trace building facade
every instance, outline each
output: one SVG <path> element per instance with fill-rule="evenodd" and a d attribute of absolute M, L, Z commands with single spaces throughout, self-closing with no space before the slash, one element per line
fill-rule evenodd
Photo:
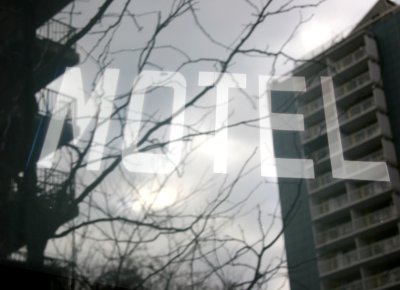
<path fill-rule="evenodd" d="M 285 218 L 285 240 L 291 289 L 355 290 L 380 289 L 400 289 L 400 209 L 398 161 L 400 154 L 400 117 L 396 111 L 399 107 L 400 93 L 400 11 L 398 6 L 390 1 L 379 1 L 347 37 L 310 60 L 293 69 L 292 75 L 305 77 L 307 90 L 298 96 L 290 106 L 304 116 L 305 130 L 302 134 L 275 133 L 276 155 L 312 159 L 314 163 L 315 179 L 299 180 L 280 178 L 279 183 L 282 213 Z M 322 95 L 321 77 L 330 77 L 333 82 L 344 159 L 362 161 L 385 161 L 391 182 L 333 178 Z M 283 99 L 272 104 L 276 111 L 283 107 Z"/>
<path fill-rule="evenodd" d="M 31 288 L 35 286 L 42 289 L 61 289 L 54 283 L 59 275 L 64 274 L 66 266 L 57 267 L 55 260 L 43 256 L 43 246 L 47 244 L 43 236 L 48 235 L 52 221 L 59 217 L 61 207 L 70 209 L 63 220 L 67 221 L 76 216 L 79 208 L 70 206 L 74 195 L 74 179 L 66 187 L 62 184 L 69 177 L 68 173 L 55 170 L 39 169 L 36 166 L 50 118 L 62 110 L 70 110 L 67 105 L 62 108 L 56 106 L 56 93 L 43 88 L 65 72 L 66 67 L 77 64 L 79 60 L 74 44 L 66 45 L 76 31 L 72 26 L 55 19 L 56 14 L 73 1 L 69 0 L 55 1 L 44 0 L 36 1 L 16 1 L 2 0 L 1 7 L 0 48 L 1 52 L 0 85 L 1 90 L 0 123 L 1 136 L 0 141 L 0 267 L 4 275 L 3 284 L 11 284 L 18 288 Z M 71 124 L 64 122 L 62 140 L 57 147 L 65 145 L 71 138 Z M 28 257 L 17 252 L 24 247 L 31 250 L 32 255 Z M 16 280 L 15 277 L 24 277 Z"/>

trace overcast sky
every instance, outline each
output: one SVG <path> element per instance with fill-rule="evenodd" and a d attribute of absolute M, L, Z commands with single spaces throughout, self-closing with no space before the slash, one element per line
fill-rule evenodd
<path fill-rule="evenodd" d="M 324 44 L 341 32 L 348 32 L 374 4 L 377 0 L 327 0 L 317 8 L 291 12 L 283 15 L 273 16 L 261 25 L 245 47 L 277 51 L 289 36 L 300 19 L 309 19 L 296 32 L 283 51 L 294 57 L 301 57 Z M 107 43 L 94 44 L 98 35 L 88 35 L 78 45 L 82 60 L 89 50 L 93 49 L 92 56 L 81 67 L 83 76 L 84 92 L 88 97 L 98 68 L 97 60 L 103 60 L 107 67 L 119 69 L 120 73 L 117 92 L 121 94 L 129 91 L 137 74 L 138 53 L 134 49 L 142 47 L 149 38 L 158 15 L 148 12 L 160 9 L 163 13 L 168 10 L 170 1 L 133 1 L 132 10 L 138 14 L 137 20 L 138 28 L 131 18 L 125 18 L 109 45 L 110 53 L 103 59 L 101 53 Z M 171 178 L 160 195 L 157 207 L 163 208 L 191 190 L 198 180 L 200 174 L 207 173 L 216 187 L 227 177 L 232 179 L 259 146 L 259 128 L 242 126 L 228 130 L 228 166 L 227 175 L 212 172 L 215 147 L 211 138 L 196 152 L 182 175 Z M 182 53 L 167 46 L 173 46 L 193 58 L 200 57 L 222 57 L 227 53 L 224 49 L 209 40 L 195 24 L 191 15 L 185 15 L 159 36 L 158 43 L 163 48 L 156 50 L 150 59 L 152 64 L 147 67 L 152 70 L 161 69 L 174 72 L 185 59 Z M 229 46 L 236 41 L 251 18 L 252 8 L 241 0 L 205 0 L 198 3 L 198 18 L 208 33 L 219 43 Z M 234 61 L 228 72 L 246 75 L 246 88 L 242 90 L 229 90 L 229 122 L 240 122 L 241 120 L 252 119 L 258 114 L 258 75 L 271 74 L 271 60 L 264 57 L 247 57 L 239 56 Z M 250 210 L 258 204 L 262 206 L 265 224 L 275 223 L 271 234 L 277 233 L 281 226 L 280 222 L 272 219 L 273 215 L 281 212 L 275 208 L 279 202 L 276 184 L 269 182 L 261 177 L 259 166 L 260 159 L 258 151 L 248 165 L 249 173 L 237 186 L 232 196 L 231 202 L 238 201 L 255 188 L 243 211 Z M 130 184 L 118 179 L 117 172 L 109 182 L 114 186 L 118 184 L 118 190 L 131 197 L 126 204 L 125 211 L 139 211 L 152 189 L 145 174 L 133 174 L 135 181 L 139 180 L 145 184 L 141 190 L 131 190 Z M 213 130 L 215 121 L 211 105 L 215 104 L 216 90 L 212 90 L 198 103 L 204 107 L 188 109 L 185 113 L 185 122 L 198 124 L 202 116 L 208 116 L 200 124 L 201 130 Z M 198 81 L 200 71 L 216 71 L 208 62 L 194 64 L 180 70 L 186 81 L 187 100 L 202 88 Z M 240 225 L 250 241 L 258 238 L 254 223 L 255 213 L 236 218 L 226 230 L 227 234 L 237 234 Z M 81 27 L 96 10 L 98 1 L 77 2 L 75 9 L 81 13 L 72 20 L 74 25 Z M 157 96 L 144 103 L 148 114 L 155 108 L 163 114 L 170 103 L 157 101 Z M 280 58 L 274 74 L 283 74 L 289 71 L 293 63 Z M 281 256 L 284 248 L 282 238 L 269 253 L 271 258 Z M 284 283 L 285 278 L 279 278 L 271 282 L 270 289 L 278 289 L 278 285 L 284 284 L 283 289 L 289 289 L 288 283 Z M 212 197 L 215 187 L 202 192 L 204 200 Z M 121 8 L 121 1 L 116 1 L 109 11 L 118 12 Z M 104 20 L 96 29 L 106 28 L 108 21 Z M 195 204 L 188 204 L 187 209 L 192 211 Z M 55 82 L 52 87 L 58 88 L 61 83 Z M 168 138 L 165 132 L 158 135 Z M 60 15 L 60 19 L 65 19 L 66 15 Z M 294 1 L 294 3 L 302 3 L 305 1 Z M 77 84 L 71 83 L 71 87 Z"/>

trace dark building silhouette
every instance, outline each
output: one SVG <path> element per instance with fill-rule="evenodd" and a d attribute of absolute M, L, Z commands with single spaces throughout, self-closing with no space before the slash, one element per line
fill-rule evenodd
<path fill-rule="evenodd" d="M 74 195 L 74 184 L 73 180 L 66 186 L 61 185 L 68 177 L 67 173 L 52 170 L 36 169 L 36 165 L 49 121 L 51 115 L 56 113 L 55 102 L 56 93 L 42 88 L 64 73 L 66 67 L 78 64 L 79 57 L 73 46 L 65 46 L 75 31 L 73 27 L 52 18 L 72 0 L 48 0 L 24 1 L 2 0 L 0 4 L 0 133 L 0 267 L 5 278 L 15 274 L 23 278 L 27 286 L 33 277 L 39 277 L 39 272 L 54 271 L 54 267 L 47 263 L 42 250 L 46 244 L 44 238 L 50 229 L 52 219 L 67 220 L 77 215 L 77 207 L 67 207 Z M 29 262 L 13 259 L 16 252 L 25 246 L 34 254 L 37 249 L 37 256 L 32 254 Z M 70 124 L 65 121 L 62 139 L 58 145 L 61 146 L 72 138 Z M 48 289 L 62 289 L 51 286 L 44 286 Z M 68 208 L 68 214 L 61 211 Z"/>

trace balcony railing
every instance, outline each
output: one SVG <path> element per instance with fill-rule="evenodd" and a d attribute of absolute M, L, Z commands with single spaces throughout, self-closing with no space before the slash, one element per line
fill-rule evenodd
<path fill-rule="evenodd" d="M 360 187 L 349 192 L 349 196 L 351 201 L 357 201 L 362 200 L 381 193 L 385 191 L 390 189 L 391 187 L 390 183 L 371 183 Z"/>
<path fill-rule="evenodd" d="M 345 193 L 337 197 L 329 199 L 319 204 L 312 207 L 313 216 L 316 217 L 333 212 L 337 210 L 342 208 L 350 203 L 352 203 L 369 197 L 375 195 L 382 193 L 382 192 L 391 188 L 390 184 L 386 183 L 372 183 L 374 184 L 369 184 L 358 188 L 349 192 L 349 198 Z M 382 156 L 378 154 L 379 158 L 377 160 L 382 160 Z M 367 160 L 374 160 L 376 159 L 364 159 Z M 375 155 L 370 156 L 376 156 Z"/>
<path fill-rule="evenodd" d="M 304 105 L 299 107 L 299 112 L 305 115 L 306 116 L 310 115 L 315 112 L 319 110 L 323 107 L 323 102 L 322 98 L 317 98 L 317 99 L 310 102 Z"/>
<path fill-rule="evenodd" d="M 316 235 L 316 243 L 319 245 L 324 244 L 330 241 L 340 238 L 349 234 L 353 232 L 373 226 L 389 220 L 396 217 L 396 212 L 394 207 L 387 207 L 378 211 L 365 215 L 353 220 L 353 222 L 349 221 L 333 227 L 327 230 L 321 232 Z"/>
<path fill-rule="evenodd" d="M 355 264 L 363 260 L 368 259 L 375 256 L 383 254 L 387 254 L 396 250 L 400 247 L 400 240 L 399 236 L 395 236 L 389 238 L 372 243 L 359 249 L 355 249 L 344 253 L 338 253 L 334 256 L 326 259 L 322 259 L 319 263 L 319 271 L 322 273 L 328 273 L 333 271 L 342 269 Z"/>
<path fill-rule="evenodd" d="M 304 132 L 302 140 L 303 143 L 313 139 L 326 133 L 326 129 L 324 125 L 320 124 L 316 125 L 315 125 L 304 131 Z"/>
<path fill-rule="evenodd" d="M 50 19 L 49 21 L 44 24 L 44 25 L 37 29 L 36 33 L 38 38 L 43 39 L 48 39 L 52 41 L 60 44 L 64 44 L 75 34 L 76 30 L 75 28 L 68 24 L 67 24 L 55 19 Z"/>
<path fill-rule="evenodd" d="M 59 268 L 63 268 L 65 269 L 71 266 L 72 262 L 67 260 L 58 259 L 49 257 L 44 257 L 44 262 L 43 260 L 44 267 L 52 268 L 56 267 Z M 7 260 L 14 261 L 21 263 L 26 263 L 27 261 L 27 252 L 23 251 L 18 251 L 10 254 L 7 258 Z"/>
<path fill-rule="evenodd" d="M 343 147 L 346 148 L 356 145 L 362 142 L 370 137 L 375 135 L 380 132 L 379 127 L 377 123 L 374 124 L 356 132 L 350 135 L 343 138 Z M 303 143 L 313 139 L 326 133 L 326 129 L 324 125 L 318 124 L 313 126 L 312 126 L 304 132 L 302 140 Z"/>
<path fill-rule="evenodd" d="M 319 264 L 319 269 L 321 273 L 325 273 L 329 272 L 349 266 L 356 263 L 358 260 L 358 254 L 356 249 L 344 253 L 340 253 L 331 258 L 327 259 L 321 260 Z"/>
<path fill-rule="evenodd" d="M 312 208 L 313 214 L 313 216 L 318 216 L 332 212 L 336 211 L 338 209 L 342 208 L 346 205 L 348 204 L 348 198 L 346 194 L 343 194 L 338 197 L 332 198 L 325 201 L 320 204 L 315 206 Z"/>
<path fill-rule="evenodd" d="M 377 123 L 374 123 L 374 124 L 367 127 L 363 129 L 348 136 L 343 138 L 342 143 L 343 141 L 343 146 L 345 149 L 359 144 L 370 138 L 379 134 L 380 132 L 380 128 Z"/>
<path fill-rule="evenodd" d="M 55 169 L 51 169 L 37 168 L 37 185 L 40 195 L 45 196 L 51 196 L 59 193 L 64 190 L 63 194 L 72 198 L 74 197 L 74 184 L 75 184 L 74 180 L 68 180 L 69 174 Z M 67 180 L 67 186 L 64 186 L 64 184 Z"/>
<path fill-rule="evenodd" d="M 364 289 L 363 284 L 361 280 L 358 280 L 343 286 L 335 288 L 331 290 L 371 290 L 386 287 L 394 286 L 400 283 L 400 267 L 399 267 L 369 277 L 364 280 Z"/>
<path fill-rule="evenodd" d="M 361 130 L 344 138 L 343 137 L 344 149 L 347 149 L 360 143 L 372 136 L 376 135 L 379 131 L 378 125 L 373 125 L 372 128 L 368 127 Z M 329 158 L 329 147 L 324 147 L 317 150 L 307 155 L 308 158 L 314 159 L 316 163 L 318 163 L 327 158 Z M 359 160 L 366 161 L 380 161 L 384 160 L 383 150 L 380 150 L 364 157 Z M 314 130 L 314 135 L 310 137 L 311 133 L 305 136 L 309 137 L 306 141 L 316 137 L 316 135 Z M 321 134 L 325 133 L 325 130 L 322 130 Z M 303 139 L 304 141 L 304 136 Z"/>
<path fill-rule="evenodd" d="M 51 116 L 49 115 L 57 116 L 65 112 L 65 110 L 69 110 L 76 100 L 72 98 L 65 95 L 60 94 L 57 92 L 50 89 L 43 89 L 37 93 L 38 113 L 45 116 Z"/>
<path fill-rule="evenodd" d="M 362 86 L 366 83 L 370 81 L 369 71 L 368 73 L 368 71 L 364 73 L 347 82 L 336 89 L 336 97 L 339 98 L 357 89 Z"/>
<path fill-rule="evenodd" d="M 383 150 L 379 150 L 377 151 L 372 153 L 368 155 L 367 155 L 360 159 L 362 161 L 380 161 L 384 160 L 384 155 Z"/>
<path fill-rule="evenodd" d="M 354 105 L 348 109 L 345 113 L 340 116 L 339 117 L 339 121 L 342 122 L 352 119 L 361 115 L 365 112 L 369 110 L 374 107 L 374 101 L 372 97 L 371 97 L 367 99 L 366 99 L 361 102 Z"/>
<path fill-rule="evenodd" d="M 366 289 L 370 290 L 379 288 L 384 287 L 393 286 L 400 283 L 400 267 L 391 270 L 380 273 L 370 277 L 366 279 L 364 284 Z"/>
<path fill-rule="evenodd" d="M 376 225 L 389 220 L 395 217 L 396 216 L 396 212 L 394 206 L 390 206 L 368 214 L 354 220 L 354 226 L 356 229 L 360 229 L 365 228 Z"/>
<path fill-rule="evenodd" d="M 364 290 L 363 285 L 361 280 L 357 280 L 348 284 L 335 288 L 331 289 L 334 290 Z"/>
<path fill-rule="evenodd" d="M 387 254 L 399 249 L 400 245 L 400 240 L 399 236 L 392 236 L 394 237 L 387 238 L 363 247 L 359 249 L 359 255 L 360 259 L 368 259 L 375 256 L 385 254 Z"/>
<path fill-rule="evenodd" d="M 318 163 L 322 160 L 323 160 L 328 157 L 329 157 L 329 151 L 328 147 L 324 147 L 322 148 L 317 150 L 309 154 L 307 157 L 310 158 L 314 159 L 316 163 Z"/>
<path fill-rule="evenodd" d="M 334 240 L 347 235 L 353 232 L 353 226 L 351 221 L 340 224 L 340 225 L 331 228 L 330 229 L 317 234 L 316 237 L 316 244 L 319 245 L 324 244 L 332 240 Z"/>
<path fill-rule="evenodd" d="M 334 179 L 333 180 L 331 172 L 328 172 L 324 174 L 315 178 L 316 179 L 310 179 L 308 182 L 308 187 L 310 192 L 312 192 L 324 187 L 328 185 L 329 184 L 333 183 Z"/>
<path fill-rule="evenodd" d="M 355 63 L 366 55 L 365 48 L 363 47 L 361 47 L 333 64 L 333 66 L 335 69 L 337 73 L 349 67 Z"/>
<path fill-rule="evenodd" d="M 346 83 L 336 89 L 336 97 L 339 98 L 344 95 L 356 89 L 361 86 L 370 81 L 370 77 L 368 72 L 367 72 L 360 75 Z M 344 115 L 339 117 L 339 120 L 343 121 L 352 118 L 357 115 L 361 114 L 366 110 L 370 109 L 374 104 L 372 97 L 369 99 L 365 100 L 358 104 L 350 108 Z M 323 102 L 322 98 L 318 98 L 310 102 L 299 107 L 299 112 L 307 116 L 311 115 L 313 113 L 323 108 Z M 318 77 L 317 81 L 320 82 L 320 80 Z"/>

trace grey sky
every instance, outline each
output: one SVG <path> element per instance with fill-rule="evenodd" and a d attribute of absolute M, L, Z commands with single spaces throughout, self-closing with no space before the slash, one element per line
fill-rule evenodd
<path fill-rule="evenodd" d="M 319 7 L 271 17 L 259 28 L 244 48 L 277 51 L 291 34 L 294 27 L 300 19 L 309 19 L 296 32 L 284 51 L 294 57 L 300 57 L 330 40 L 335 35 L 350 28 L 357 23 L 376 1 L 372 0 L 328 0 Z M 157 14 L 148 12 L 156 10 L 166 11 L 170 6 L 170 1 L 143 1 L 133 1 L 132 10 L 138 14 L 137 24 L 129 17 L 124 18 L 121 26 L 110 42 L 110 53 L 102 58 L 106 41 L 94 45 L 97 34 L 87 36 L 77 45 L 83 59 L 85 52 L 93 48 L 94 59 L 89 58 L 87 62 L 81 65 L 84 81 L 86 96 L 90 94 L 92 80 L 96 77 L 98 67 L 96 61 L 104 62 L 109 67 L 120 69 L 118 93 L 122 94 L 129 91 L 137 74 L 138 52 L 134 50 L 143 47 L 154 29 Z M 212 197 L 216 188 L 228 178 L 232 180 L 242 166 L 259 146 L 259 129 L 255 126 L 239 126 L 228 130 L 228 175 L 214 174 L 212 168 L 214 155 L 212 141 L 202 138 L 195 145 L 208 141 L 190 156 L 191 163 L 186 164 L 184 174 L 169 179 L 163 194 L 168 196 L 160 203 L 159 208 L 163 209 L 162 202 L 168 205 L 169 194 L 177 198 L 190 192 L 199 178 L 199 174 L 204 172 L 215 186 L 201 192 L 202 196 L 196 197 L 196 203 L 188 204 L 186 210 L 195 212 L 195 206 Z M 259 167 L 260 159 L 258 151 L 248 164 L 249 174 L 239 182 L 232 195 L 230 202 L 236 203 L 255 188 L 239 215 L 224 229 L 226 234 L 237 235 L 241 227 L 249 241 L 259 238 L 254 222 L 257 217 L 256 211 L 250 212 L 259 204 L 262 208 L 262 217 L 267 227 L 272 223 L 271 237 L 279 231 L 282 223 L 272 217 L 281 213 L 276 207 L 279 202 L 276 185 L 261 177 Z M 156 70 L 176 71 L 185 58 L 183 51 L 192 58 L 205 57 L 224 57 L 228 51 L 224 48 L 210 41 L 195 24 L 191 15 L 184 15 L 160 35 L 158 44 L 160 48 L 154 51 L 147 69 Z M 244 1 L 238 0 L 199 1 L 198 17 L 204 28 L 218 43 L 229 46 L 238 41 L 245 26 L 251 19 L 252 8 Z M 247 76 L 247 86 L 242 92 L 235 89 L 229 91 L 229 122 L 239 122 L 243 120 L 254 119 L 258 112 L 258 75 L 271 73 L 271 60 L 264 57 L 237 56 L 228 72 L 243 74 Z M 131 190 L 130 184 L 119 178 L 120 171 L 113 174 L 105 187 L 118 184 L 118 190 L 122 195 L 127 195 L 128 199 L 121 197 L 127 205 L 123 212 L 140 210 L 140 202 L 146 206 L 147 198 L 154 198 L 154 185 L 151 181 L 153 177 L 145 174 L 132 174 L 132 179 L 146 189 Z M 199 103 L 203 108 L 190 108 L 185 113 L 187 123 L 195 123 L 203 130 L 212 130 L 214 126 L 214 111 L 216 91 L 212 89 Z M 208 62 L 200 62 L 180 69 L 187 82 L 187 101 L 201 89 L 198 84 L 198 75 L 200 71 L 213 71 L 217 70 Z M 81 27 L 96 10 L 97 1 L 77 2 L 75 9 L 82 13 L 74 18 L 73 24 Z M 275 74 L 283 74 L 289 71 L 293 64 L 280 57 L 276 67 Z M 281 256 L 284 248 L 282 238 L 270 251 L 268 262 Z M 270 282 L 269 289 L 276 289 L 284 283 L 283 289 L 289 289 L 284 277 L 279 277 Z M 121 1 L 115 1 L 110 11 L 115 12 L 120 10 Z M 112 21 L 106 18 L 95 29 L 100 30 Z M 144 106 L 150 108 L 155 104 L 151 101 Z M 167 137 L 165 132 L 158 137 Z M 313 1 L 293 1 L 300 3 Z M 198 122 L 205 115 L 205 120 Z M 286 2 L 278 0 L 278 4 Z M 53 86 L 58 87 L 57 81 Z M 261 1 L 252 1 L 256 4 Z"/>

